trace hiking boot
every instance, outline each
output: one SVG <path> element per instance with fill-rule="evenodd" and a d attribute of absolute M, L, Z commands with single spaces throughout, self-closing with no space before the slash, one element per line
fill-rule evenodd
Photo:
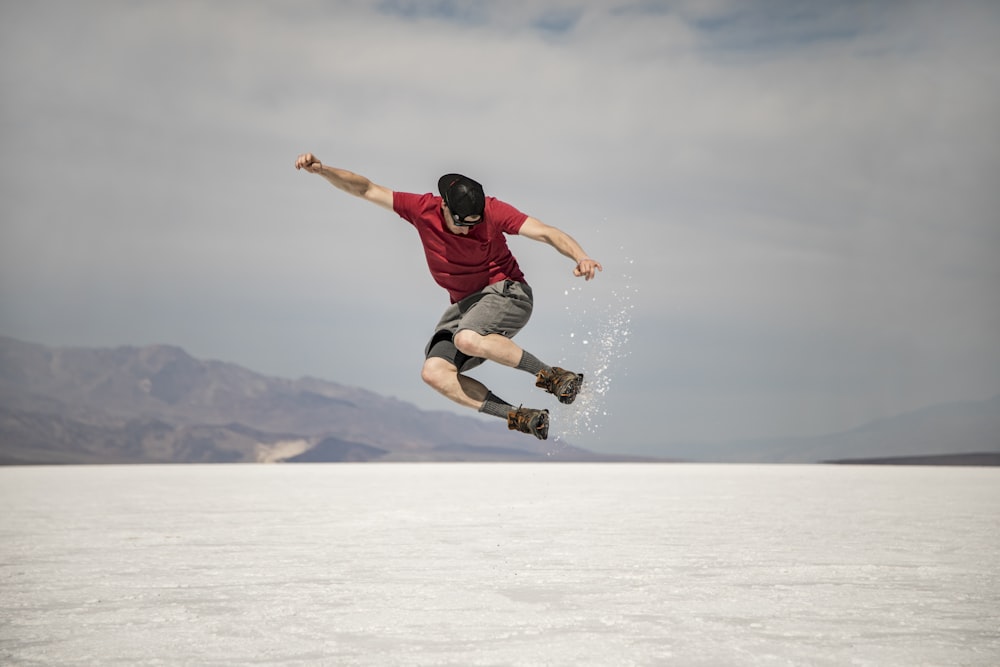
<path fill-rule="evenodd" d="M 547 392 L 555 395 L 562 404 L 570 404 L 574 401 L 583 383 L 583 375 L 557 367 L 553 367 L 549 369 L 544 369 L 536 375 L 536 386 L 542 388 Z"/>
<path fill-rule="evenodd" d="M 538 439 L 543 440 L 547 439 L 549 424 L 548 409 L 543 410 L 520 407 L 515 410 L 510 411 L 507 418 L 509 430 L 515 430 L 533 435 Z"/>

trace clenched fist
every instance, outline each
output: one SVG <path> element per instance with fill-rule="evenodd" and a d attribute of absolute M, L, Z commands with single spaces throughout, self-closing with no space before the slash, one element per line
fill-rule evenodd
<path fill-rule="evenodd" d="M 296 170 L 304 169 L 309 172 L 315 174 L 320 172 L 323 166 L 320 160 L 310 153 L 305 153 L 298 156 L 295 164 Z"/>

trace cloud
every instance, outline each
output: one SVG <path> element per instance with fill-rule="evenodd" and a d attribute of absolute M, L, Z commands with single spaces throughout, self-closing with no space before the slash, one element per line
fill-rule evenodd
<path fill-rule="evenodd" d="M 1000 327 L 998 193 L 1000 15 L 992 2 L 943 9 L 934 3 L 638 2 L 394 2 L 192 3 L 41 3 L 3 7 L 0 25 L 0 126 L 5 149 L 0 160 L 0 331 L 44 342 L 107 345 L 163 341 L 281 375 L 313 374 L 445 409 L 417 377 L 424 334 L 444 306 L 407 225 L 292 168 L 296 153 L 308 150 L 395 189 L 425 192 L 445 170 L 468 171 L 504 200 L 575 235 L 608 269 L 585 293 L 608 304 L 593 316 L 612 319 L 625 286 L 634 289 L 630 356 L 607 400 L 609 435 L 584 435 L 584 445 L 611 448 L 675 438 L 725 438 L 835 430 L 928 403 L 993 395 L 1000 384 L 1000 363 L 992 352 Z M 539 356 L 581 357 L 567 335 L 580 298 L 565 262 L 547 247 L 511 239 L 541 305 L 520 339 Z M 483 371 L 516 401 L 532 391 L 504 368 Z"/>

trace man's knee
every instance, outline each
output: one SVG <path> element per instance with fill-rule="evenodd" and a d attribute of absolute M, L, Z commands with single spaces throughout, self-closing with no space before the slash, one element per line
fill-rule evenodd
<path fill-rule="evenodd" d="M 421 372 L 421 377 L 424 382 L 432 387 L 437 388 L 442 387 L 454 378 L 457 374 L 457 370 L 454 365 L 449 362 L 445 359 L 438 357 L 428 357 L 424 363 Z"/>
<path fill-rule="evenodd" d="M 484 337 L 476 332 L 468 329 L 464 329 L 457 332 L 453 338 L 453 343 L 458 351 L 471 357 L 482 357 L 481 341 Z"/>

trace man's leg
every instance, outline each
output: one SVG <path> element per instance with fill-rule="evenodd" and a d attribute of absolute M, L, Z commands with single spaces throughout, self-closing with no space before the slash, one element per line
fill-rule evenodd
<path fill-rule="evenodd" d="M 453 338 L 454 345 L 461 352 L 471 357 L 483 358 L 510 367 L 517 367 L 523 355 L 523 350 L 512 339 L 500 334 L 494 334 L 482 335 L 469 329 L 464 329 L 457 332 Z"/>
<path fill-rule="evenodd" d="M 514 341 L 500 334 L 482 335 L 469 329 L 464 329 L 457 332 L 453 338 L 454 345 L 461 352 L 471 357 L 484 358 L 509 367 L 520 369 L 536 376 L 536 385 L 557 396 L 558 400 L 566 405 L 574 401 L 582 385 L 583 375 L 555 367 L 549 366 L 518 346 Z"/>
<path fill-rule="evenodd" d="M 456 366 L 446 359 L 439 357 L 428 357 L 424 363 L 421 374 L 423 381 L 440 393 L 451 400 L 461 405 L 475 409 L 480 409 L 489 391 L 483 384 L 472 378 L 458 373 Z"/>
<path fill-rule="evenodd" d="M 507 420 L 509 429 L 531 434 L 542 440 L 547 439 L 548 427 L 548 411 L 525 408 L 517 408 L 493 394 L 483 384 L 472 378 L 459 373 L 456 366 L 445 358 L 437 357 L 429 357 L 425 360 L 422 370 L 422 379 L 440 393 L 458 404 Z"/>

